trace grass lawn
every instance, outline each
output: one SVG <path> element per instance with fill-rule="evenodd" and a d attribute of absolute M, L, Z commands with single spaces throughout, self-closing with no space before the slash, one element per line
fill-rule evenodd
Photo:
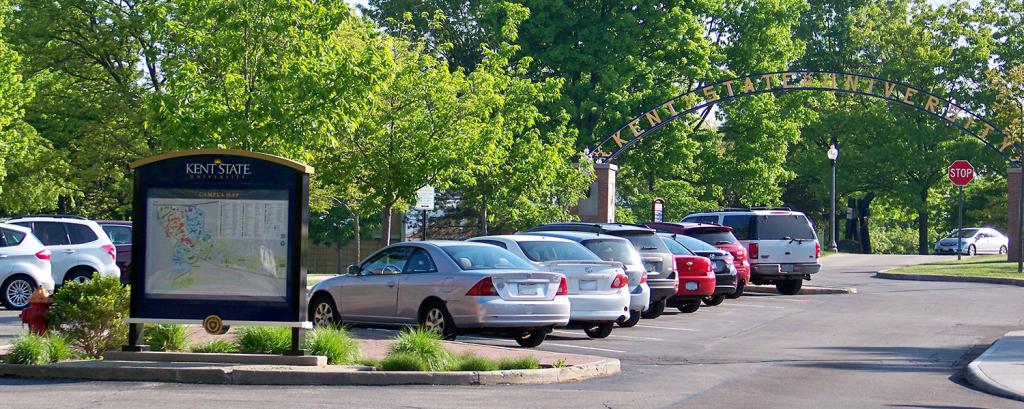
<path fill-rule="evenodd" d="M 1004 278 L 1019 278 L 1024 279 L 1024 275 L 1017 273 L 1017 262 L 1006 262 L 1007 255 L 987 255 L 983 256 L 965 257 L 960 261 L 954 260 L 932 263 L 900 267 L 889 271 L 895 273 L 958 276 L 995 277 Z"/>

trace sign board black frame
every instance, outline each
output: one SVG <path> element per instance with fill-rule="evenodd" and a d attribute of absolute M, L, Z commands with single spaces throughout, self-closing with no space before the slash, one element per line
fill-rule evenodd
<path fill-rule="evenodd" d="M 238 150 L 214 149 L 200 149 L 171 152 L 140 160 L 131 164 L 134 174 L 133 221 L 133 253 L 129 282 L 131 286 L 129 344 L 126 349 L 135 350 L 141 345 L 142 323 L 166 323 L 199 324 L 211 318 L 225 325 L 252 325 L 293 327 L 293 352 L 297 350 L 304 329 L 312 326 L 307 320 L 306 286 L 308 238 L 309 177 L 314 171 L 307 165 L 272 155 Z M 276 295 L 249 296 L 239 293 L 216 294 L 209 292 L 194 294 L 147 292 L 146 280 L 152 278 L 147 270 L 147 242 L 152 230 L 165 227 L 150 225 L 150 198 L 190 200 L 200 198 L 220 203 L 249 198 L 272 198 L 276 202 L 287 201 L 287 234 L 280 239 L 286 250 L 284 280 L 284 292 Z M 276 272 L 279 260 L 268 255 Z M 268 215 L 275 204 L 269 204 L 265 211 Z M 275 278 L 267 280 L 279 285 Z M 269 291 L 281 289 L 273 286 Z"/>

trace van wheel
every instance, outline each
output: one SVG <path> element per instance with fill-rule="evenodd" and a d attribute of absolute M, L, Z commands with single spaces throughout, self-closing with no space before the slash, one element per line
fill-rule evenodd
<path fill-rule="evenodd" d="M 793 280 L 780 280 L 775 283 L 777 289 L 780 294 L 787 295 L 797 295 L 800 291 L 803 281 L 802 279 L 797 279 Z"/>
<path fill-rule="evenodd" d="M 703 303 L 708 306 L 716 306 L 722 304 L 726 298 L 726 294 L 718 294 L 720 295 L 707 296 L 703 298 Z"/>
<path fill-rule="evenodd" d="M 450 341 L 456 339 L 456 328 L 453 319 L 444 304 L 438 301 L 431 301 L 424 306 L 420 315 L 419 324 L 422 329 L 435 331 L 440 335 L 442 339 Z"/>
<path fill-rule="evenodd" d="M 528 329 L 523 331 L 515 337 L 515 341 L 521 346 L 527 348 L 533 348 L 539 346 L 545 339 L 547 335 L 547 331 L 544 329 Z"/>
<path fill-rule="evenodd" d="M 588 324 L 584 326 L 584 332 L 591 338 L 600 339 L 607 338 L 611 333 L 614 327 L 614 323 L 610 322 L 603 323 L 598 323 Z"/>
<path fill-rule="evenodd" d="M 641 317 L 645 319 L 654 319 L 659 317 L 663 314 L 667 304 L 667 300 L 662 300 L 660 301 L 651 303 L 649 309 L 641 313 Z"/>
<path fill-rule="evenodd" d="M 28 307 L 28 301 L 36 287 L 35 281 L 29 277 L 21 274 L 17 274 L 7 279 L 0 288 L 0 300 L 5 307 L 10 310 L 20 310 Z"/>
<path fill-rule="evenodd" d="M 744 281 L 739 281 L 737 285 L 737 288 L 735 292 L 727 295 L 726 294 L 726 298 L 732 299 L 736 299 L 741 297 L 743 295 L 745 288 L 746 282 Z"/>
<path fill-rule="evenodd" d="M 701 304 L 701 300 L 693 300 L 686 303 L 678 307 L 679 311 L 683 313 L 693 313 L 699 310 Z"/>
<path fill-rule="evenodd" d="M 639 321 L 641 317 L 641 311 L 637 310 L 631 310 L 628 318 L 621 318 L 617 321 L 617 325 L 622 328 L 629 328 L 635 326 Z"/>

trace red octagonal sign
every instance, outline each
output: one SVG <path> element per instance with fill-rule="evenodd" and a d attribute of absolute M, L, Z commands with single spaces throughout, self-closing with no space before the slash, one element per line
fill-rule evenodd
<path fill-rule="evenodd" d="M 956 160 L 948 167 L 948 179 L 956 186 L 965 186 L 973 180 L 975 176 L 975 169 L 967 160 Z"/>

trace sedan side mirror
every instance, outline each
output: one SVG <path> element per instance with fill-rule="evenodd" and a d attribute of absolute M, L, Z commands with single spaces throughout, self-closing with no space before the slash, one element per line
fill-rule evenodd
<path fill-rule="evenodd" d="M 347 274 L 350 275 L 359 275 L 361 271 L 360 267 L 357 265 L 352 264 L 354 265 L 349 265 L 347 269 Z"/>

